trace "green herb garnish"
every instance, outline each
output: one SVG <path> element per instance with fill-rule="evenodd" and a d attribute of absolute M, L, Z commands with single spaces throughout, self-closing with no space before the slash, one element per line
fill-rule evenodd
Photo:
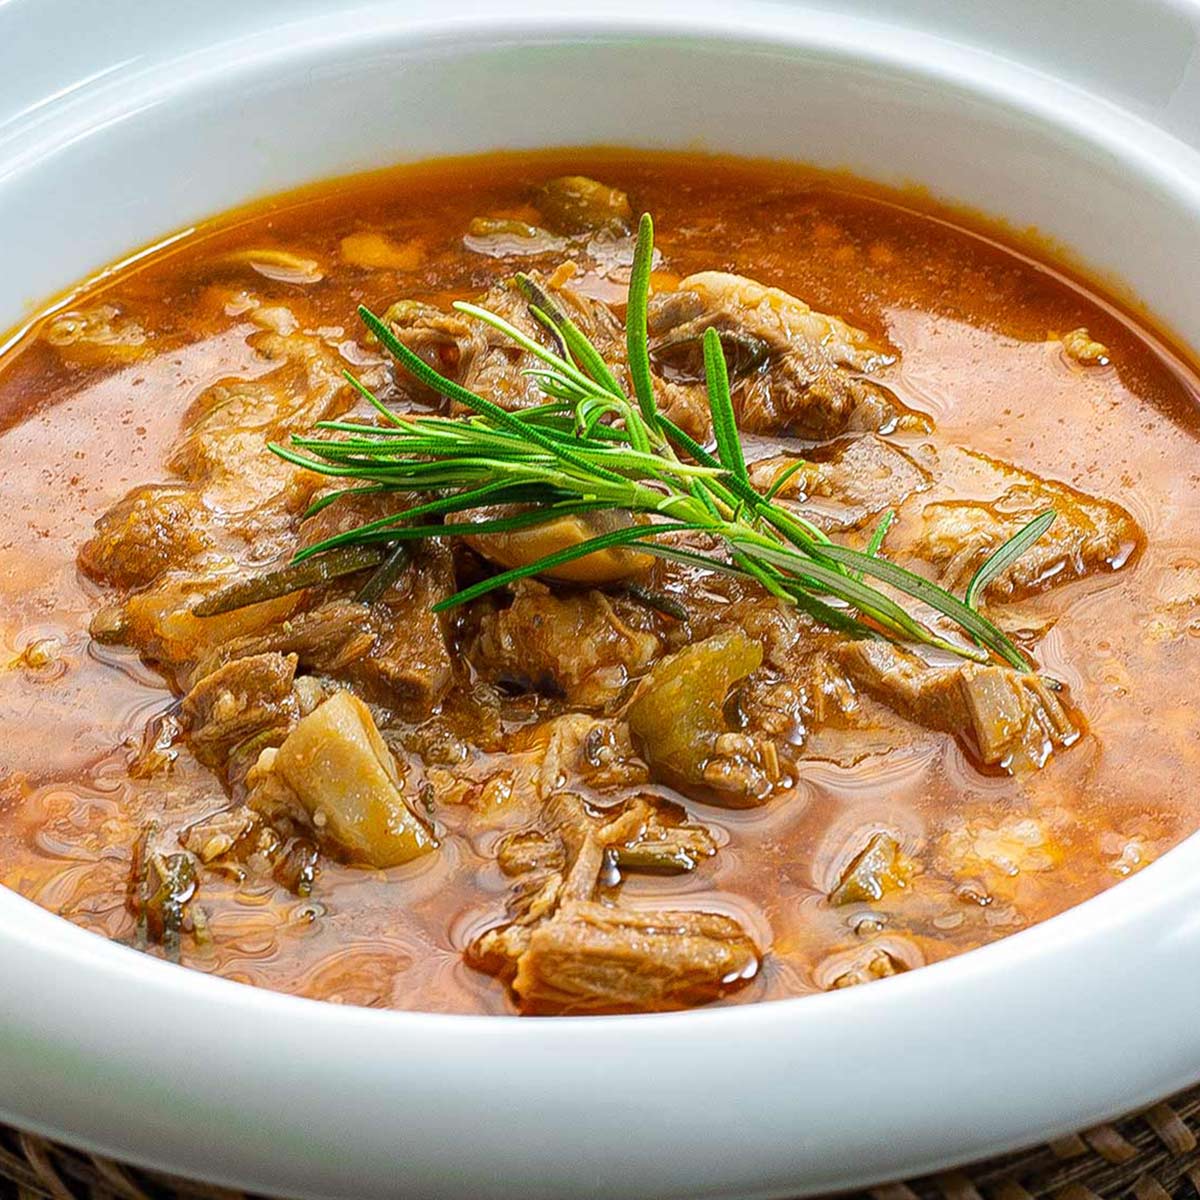
<path fill-rule="evenodd" d="M 977 610 L 979 597 L 990 582 L 1013 563 L 1046 533 L 1056 518 L 1056 512 L 1052 509 L 1039 514 L 998 547 L 981 565 L 970 580 L 966 589 L 964 599 L 967 606 Z"/>
<path fill-rule="evenodd" d="M 295 437 L 290 447 L 271 445 L 272 452 L 305 469 L 357 482 L 342 492 L 395 491 L 426 498 L 416 506 L 324 540 L 299 552 L 297 561 L 349 546 L 390 546 L 424 538 L 509 532 L 554 520 L 559 514 L 617 510 L 650 518 L 644 523 L 610 531 L 470 586 L 435 606 L 441 611 L 607 547 L 626 545 L 667 559 L 756 581 L 781 601 L 797 605 L 828 626 L 849 635 L 921 643 L 982 663 L 993 654 L 1020 671 L 1031 670 L 1028 659 L 1003 631 L 977 611 L 975 601 L 983 586 L 1045 531 L 1047 513 L 1002 546 L 975 575 L 965 601 L 880 555 L 891 517 L 885 515 L 865 552 L 833 543 L 821 529 L 773 499 L 781 482 L 764 495 L 750 483 L 739 438 L 722 344 L 715 330 L 706 333 L 703 350 L 716 452 L 699 445 L 657 409 L 648 354 L 646 316 L 653 233 L 650 216 L 641 217 L 625 322 L 629 369 L 635 395 L 631 399 L 592 343 L 531 278 L 516 277 L 536 320 L 552 332 L 560 348 L 551 350 L 487 309 L 459 301 L 454 309 L 484 322 L 540 361 L 529 372 L 548 402 L 512 413 L 443 376 L 403 345 L 380 319 L 364 306 L 358 312 L 369 329 L 405 369 L 429 388 L 473 412 L 465 418 L 395 414 L 354 377 L 346 375 L 385 421 L 379 425 L 341 419 L 318 424 L 325 437 Z M 530 506 L 526 512 L 478 521 L 443 524 L 446 515 L 509 503 Z M 706 534 L 727 552 L 699 552 L 678 536 Z M 930 626 L 929 618 L 947 618 L 960 634 L 954 639 Z"/>

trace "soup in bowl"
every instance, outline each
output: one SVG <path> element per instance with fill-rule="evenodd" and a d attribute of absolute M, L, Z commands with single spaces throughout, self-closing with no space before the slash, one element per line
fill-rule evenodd
<path fill-rule="evenodd" d="M 786 997 L 889 977 L 1025 928 L 1136 872 L 1193 829 L 1191 662 L 1200 552 L 1193 542 L 1196 378 L 1149 330 L 1059 267 L 955 214 L 847 177 L 727 159 L 573 151 L 434 163 L 315 188 L 222 219 L 48 312 L 10 351 L 0 383 L 10 495 L 31 507 L 64 462 L 62 429 L 79 439 L 69 481 L 41 511 L 60 536 L 18 531 L 5 689 L 10 804 L 3 880 L 87 927 L 195 967 L 318 999 L 428 1011 L 639 1012 Z"/>

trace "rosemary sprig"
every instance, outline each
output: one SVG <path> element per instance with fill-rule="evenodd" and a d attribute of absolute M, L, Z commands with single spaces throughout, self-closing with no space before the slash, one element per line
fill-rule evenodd
<path fill-rule="evenodd" d="M 346 376 L 379 413 L 382 423 L 342 420 L 319 423 L 320 436 L 293 438 L 290 447 L 271 445 L 275 454 L 308 470 L 357 482 L 343 492 L 397 491 L 419 498 L 418 504 L 305 548 L 296 560 L 358 547 L 397 547 L 413 539 L 509 533 L 571 514 L 617 509 L 641 520 L 480 581 L 436 605 L 444 610 L 603 549 L 625 545 L 678 562 L 755 581 L 771 594 L 847 635 L 921 643 L 982 663 L 995 656 L 1023 672 L 1032 669 L 1023 652 L 976 607 L 983 586 L 1045 532 L 1053 515 L 1045 513 L 998 549 L 972 579 L 965 601 L 881 555 L 893 514 L 884 514 L 865 552 L 834 543 L 818 527 L 774 500 L 786 474 L 765 494 L 754 489 L 746 469 L 721 341 L 713 329 L 704 336 L 704 362 L 716 452 L 698 444 L 657 409 L 645 326 L 654 230 L 648 214 L 641 221 L 630 284 L 626 321 L 627 360 L 634 393 L 632 399 L 593 344 L 535 280 L 516 277 L 534 318 L 552 334 L 559 347 L 553 350 L 486 309 L 460 301 L 455 309 L 487 324 L 539 361 L 526 372 L 548 399 L 544 405 L 512 413 L 439 373 L 406 347 L 372 311 L 360 306 L 362 321 L 406 371 L 437 393 L 470 410 L 465 418 L 394 414 L 353 376 Z M 492 505 L 524 505 L 514 514 L 448 524 L 443 518 Z M 702 553 L 678 539 L 698 532 L 714 540 L 726 553 Z M 912 603 L 955 628 L 943 631 L 913 611 Z"/>

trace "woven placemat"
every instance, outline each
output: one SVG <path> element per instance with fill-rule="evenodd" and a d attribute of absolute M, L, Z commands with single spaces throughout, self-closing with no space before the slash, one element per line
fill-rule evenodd
<path fill-rule="evenodd" d="M 943 1174 L 880 1187 L 869 1193 L 872 1200 L 1099 1200 L 1116 1197 L 1152 1200 L 1200 1197 L 1200 1151 L 1196 1134 L 1200 1127 L 1200 1091 L 1199 1087 L 1118 1120 L 1030 1150 L 1011 1154 Z M 252 1200 L 245 1194 L 130 1167 L 8 1127 L 0 1126 L 0 1198 L 16 1200 Z"/>

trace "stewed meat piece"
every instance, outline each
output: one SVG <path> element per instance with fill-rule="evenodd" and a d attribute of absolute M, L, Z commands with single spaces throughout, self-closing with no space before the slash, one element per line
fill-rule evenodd
<path fill-rule="evenodd" d="M 923 528 L 912 548 L 913 554 L 938 567 L 944 585 L 960 591 L 987 556 L 1036 516 L 1052 508 L 1058 515 L 1048 531 L 1010 566 L 987 585 L 986 597 L 995 600 L 1019 599 L 1046 588 L 1094 573 L 1120 569 L 1134 558 L 1144 538 L 1132 516 L 1118 504 L 1087 495 L 1067 485 L 1043 479 L 982 455 L 971 454 L 983 488 L 996 489 L 994 500 L 954 499 L 924 507 Z"/>
<path fill-rule="evenodd" d="M 469 950 L 468 961 L 507 980 L 522 1013 L 662 1011 L 709 1002 L 745 984 L 757 974 L 761 953 L 740 923 L 727 915 L 697 910 L 649 910 L 595 900 L 598 878 L 605 865 L 630 870 L 689 870 L 716 851 L 714 841 L 677 806 L 646 796 L 601 813 L 591 812 L 578 796 L 560 792 L 545 803 L 541 827 L 508 837 L 499 847 L 499 861 L 505 872 L 519 877 L 507 924 L 483 934 Z"/>
<path fill-rule="evenodd" d="M 390 307 L 383 319 L 397 339 L 443 374 L 506 409 L 517 410 L 544 403 L 545 398 L 534 377 L 525 373 L 544 365 L 535 356 L 517 346 L 503 334 L 475 320 L 403 299 Z M 566 286 L 555 287 L 547 278 L 531 272 L 535 284 L 580 328 L 619 376 L 624 370 L 624 330 L 609 307 Z M 551 348 L 556 340 L 530 312 L 529 300 L 512 279 L 497 283 L 474 302 L 508 321 L 526 336 Z M 428 401 L 433 397 L 400 371 L 398 383 L 419 398 Z"/>
<path fill-rule="evenodd" d="M 210 516 L 195 489 L 173 485 L 151 485 L 136 488 L 97 521 L 95 535 L 79 549 L 79 566 L 93 579 L 124 589 L 147 586 L 170 568 L 183 566 L 210 545 L 211 539 L 206 529 Z"/>
<path fill-rule="evenodd" d="M 663 406 L 670 416 L 696 436 L 704 436 L 709 420 L 699 352 L 702 335 L 711 327 L 721 334 L 737 375 L 739 359 L 745 364 L 738 397 L 740 427 L 750 433 L 787 434 L 819 442 L 847 432 L 879 431 L 902 424 L 923 429 L 925 419 L 905 408 L 872 375 L 893 361 L 893 356 L 867 334 L 834 316 L 820 313 L 787 292 L 738 275 L 708 270 L 683 279 L 677 292 L 656 297 L 651 310 L 652 359 L 665 378 Z"/>
<path fill-rule="evenodd" d="M 1014 771 L 1042 765 L 1054 750 L 1071 744 L 1081 733 L 1079 719 L 1067 708 L 1065 694 L 1040 676 L 1004 666 L 958 663 L 942 667 L 934 666 L 891 643 L 870 640 L 844 643 L 836 656 L 853 683 L 915 723 L 962 737 L 986 765 L 999 765 Z"/>
<path fill-rule="evenodd" d="M 835 442 L 832 447 L 808 455 L 798 466 L 796 457 L 775 456 L 755 462 L 750 469 L 752 482 L 765 493 L 782 478 L 778 495 L 784 503 L 796 503 L 810 521 L 829 531 L 858 529 L 878 518 L 885 510 L 898 508 L 910 498 L 930 488 L 933 480 L 932 464 L 921 460 L 929 456 L 902 447 L 873 433 Z"/>
<path fill-rule="evenodd" d="M 615 698 L 631 680 L 645 672 L 660 652 L 661 644 L 643 610 L 631 605 L 619 607 L 616 600 L 599 591 L 556 592 L 537 582 L 523 580 L 516 588 L 511 606 L 482 613 L 476 635 L 466 650 L 468 658 L 485 677 L 520 688 L 567 699 L 574 704 L 596 708 Z"/>
<path fill-rule="evenodd" d="M 293 654 L 265 653 L 236 659 L 218 668 L 195 684 L 183 699 L 182 712 L 190 746 L 198 760 L 212 767 L 223 768 L 230 754 L 241 744 L 254 736 L 273 730 L 280 742 L 299 716 L 299 705 L 292 689 L 298 658 Z"/>
<path fill-rule="evenodd" d="M 709 1002 L 752 979 L 760 966 L 758 951 L 739 923 L 726 915 L 690 910 L 646 912 L 585 901 L 569 901 L 550 919 L 533 930 L 526 950 L 519 958 L 512 988 L 524 1013 L 553 1013 L 665 1011 Z"/>

